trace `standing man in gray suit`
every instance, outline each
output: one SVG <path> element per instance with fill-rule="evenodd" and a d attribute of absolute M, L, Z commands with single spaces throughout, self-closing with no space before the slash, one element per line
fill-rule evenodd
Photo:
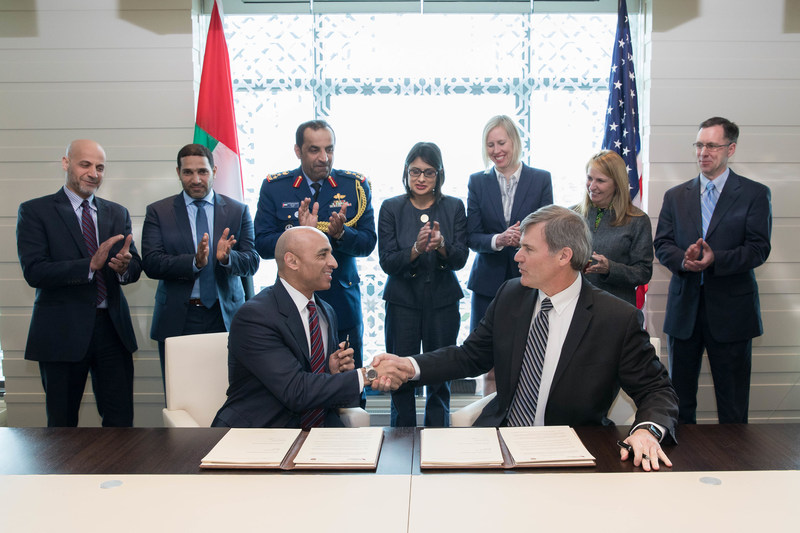
<path fill-rule="evenodd" d="M 231 198 L 214 192 L 212 187 L 216 170 L 211 152 L 204 145 L 188 144 L 178 152 L 176 170 L 183 189 L 182 193 L 163 199 L 148 206 L 142 234 L 143 266 L 145 273 L 151 278 L 159 280 L 151 329 L 151 338 L 158 341 L 162 373 L 164 377 L 164 340 L 169 337 L 192 334 L 228 331 L 233 316 L 245 300 L 242 277 L 254 275 L 259 265 L 260 259 L 254 247 L 253 223 L 246 205 Z"/>

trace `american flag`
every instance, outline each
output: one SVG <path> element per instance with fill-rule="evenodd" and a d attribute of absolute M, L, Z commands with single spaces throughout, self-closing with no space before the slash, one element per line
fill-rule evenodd
<path fill-rule="evenodd" d="M 620 0 L 619 4 L 617 25 L 609 83 L 609 94 L 604 133 L 603 148 L 615 151 L 625 160 L 629 181 L 630 196 L 635 205 L 641 206 L 641 178 L 638 173 L 637 156 L 641 147 L 639 131 L 639 121 L 638 104 L 631 38 L 626 1 Z M 637 308 L 643 309 L 648 285 L 637 286 L 636 297 Z"/>
<path fill-rule="evenodd" d="M 609 83 L 609 95 L 602 148 L 615 151 L 621 155 L 625 161 L 628 173 L 631 199 L 640 206 L 639 196 L 641 185 L 637 164 L 637 155 L 640 149 L 638 102 L 630 31 L 626 1 L 619 0 L 618 18 Z"/>

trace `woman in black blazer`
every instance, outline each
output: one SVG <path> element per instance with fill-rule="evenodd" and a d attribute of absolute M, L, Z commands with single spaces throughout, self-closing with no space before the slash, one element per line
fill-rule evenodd
<path fill-rule="evenodd" d="M 441 191 L 445 176 L 440 149 L 433 143 L 421 142 L 414 145 L 406 158 L 403 177 L 406 194 L 383 201 L 379 214 L 378 241 L 380 264 L 388 276 L 383 295 L 386 302 L 385 335 L 387 352 L 403 356 L 413 355 L 456 343 L 460 324 L 459 301 L 464 295 L 454 272 L 464 267 L 468 256 L 465 207 L 460 199 L 443 195 Z M 424 425 L 429 426 L 449 426 L 449 382 L 428 384 Z M 392 427 L 417 425 L 413 385 L 407 384 L 392 394 L 391 423 Z"/>

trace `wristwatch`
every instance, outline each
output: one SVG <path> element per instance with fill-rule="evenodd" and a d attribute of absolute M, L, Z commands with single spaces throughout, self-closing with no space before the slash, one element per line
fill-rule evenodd
<path fill-rule="evenodd" d="M 647 423 L 639 426 L 635 429 L 644 429 L 648 431 L 660 442 L 663 437 L 663 434 L 657 426 L 651 423 Z"/>
<path fill-rule="evenodd" d="M 364 376 L 365 382 L 371 383 L 373 381 L 378 378 L 378 373 L 372 365 L 368 365 L 363 368 L 364 372 Z"/>

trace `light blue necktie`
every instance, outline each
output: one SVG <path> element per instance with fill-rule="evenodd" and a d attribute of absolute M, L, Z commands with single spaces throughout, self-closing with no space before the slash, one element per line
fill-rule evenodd
<path fill-rule="evenodd" d="M 718 199 L 716 187 L 712 181 L 708 181 L 705 192 L 701 198 L 702 223 L 703 231 L 703 238 L 706 238 L 707 231 Z"/>
<path fill-rule="evenodd" d="M 207 217 L 204 205 L 209 202 L 202 200 L 196 200 L 192 203 L 197 207 L 196 222 L 196 237 L 198 245 L 201 242 L 205 233 L 209 233 L 209 255 L 207 265 L 201 269 L 199 278 L 200 282 L 200 297 L 202 302 L 205 307 L 210 309 L 217 300 L 214 276 L 214 252 L 211 244 L 212 240 Z"/>

